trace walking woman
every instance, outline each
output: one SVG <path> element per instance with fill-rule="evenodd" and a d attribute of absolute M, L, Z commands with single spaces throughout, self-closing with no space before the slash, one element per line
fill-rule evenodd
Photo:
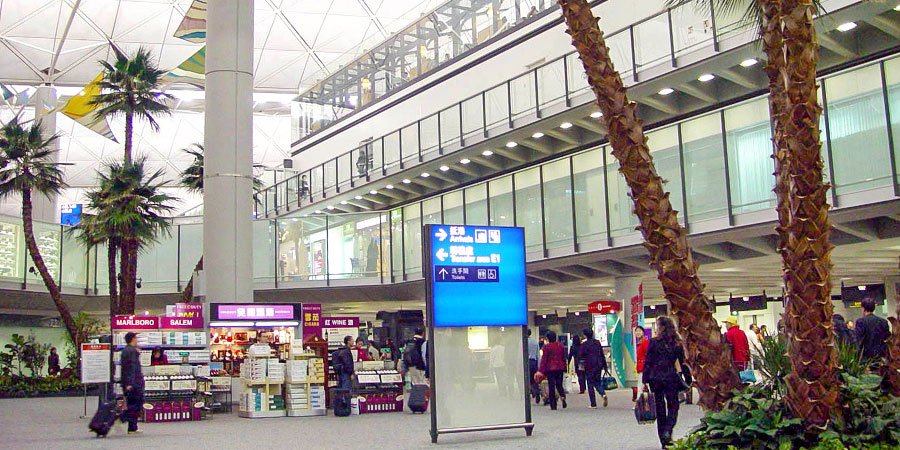
<path fill-rule="evenodd" d="M 684 363 L 684 352 L 681 339 L 677 333 L 673 320 L 668 317 L 662 316 L 657 319 L 658 332 L 656 337 L 650 340 L 643 369 L 643 381 L 645 388 L 649 385 L 649 389 L 654 393 L 656 407 L 658 435 L 663 449 L 672 441 L 672 435 L 677 419 L 679 407 L 678 398 L 678 393 L 682 383 L 681 374 L 676 369 L 676 363 L 682 368 Z"/>
<path fill-rule="evenodd" d="M 539 367 L 539 371 L 545 375 L 548 381 L 549 385 L 550 406 L 552 411 L 557 409 L 557 391 L 561 399 L 563 408 L 567 407 L 565 391 L 563 387 L 563 375 L 566 369 L 566 352 L 563 346 L 557 340 L 557 334 L 552 330 L 547 332 L 546 336 L 548 343 L 543 346 L 543 351 Z"/>
<path fill-rule="evenodd" d="M 580 347 L 582 343 L 580 336 L 576 335 L 572 335 L 572 344 L 568 355 L 567 364 L 574 362 L 574 368 L 579 384 L 580 394 L 584 394 L 586 389 L 585 366 L 583 358 L 580 355 Z"/>

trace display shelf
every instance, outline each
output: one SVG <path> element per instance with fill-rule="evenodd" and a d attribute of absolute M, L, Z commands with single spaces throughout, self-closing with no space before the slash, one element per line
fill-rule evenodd
<path fill-rule="evenodd" d="M 15 277 L 17 272 L 18 247 L 17 243 L 18 239 L 18 226 L 7 224 L 0 224 L 0 277 Z"/>
<path fill-rule="evenodd" d="M 327 406 L 324 382 L 324 359 L 310 348 L 306 349 L 302 347 L 298 348 L 292 347 L 290 358 L 286 363 L 284 392 L 285 406 L 288 416 L 293 417 L 318 416 L 327 415 Z"/>
<path fill-rule="evenodd" d="M 246 418 L 262 418 L 283 417 L 286 415 L 284 410 L 277 410 L 255 411 L 243 411 L 243 410 L 238 413 L 239 417 Z"/>

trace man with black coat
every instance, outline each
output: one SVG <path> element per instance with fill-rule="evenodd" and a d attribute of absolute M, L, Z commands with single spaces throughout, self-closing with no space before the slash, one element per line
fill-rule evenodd
<path fill-rule="evenodd" d="M 128 332 L 125 336 L 125 340 L 127 345 L 121 352 L 121 385 L 126 401 L 126 408 L 122 415 L 122 422 L 127 421 L 128 425 L 128 434 L 132 434 L 139 433 L 137 425 L 138 418 L 141 412 L 144 399 L 144 379 L 142 373 L 140 359 L 140 351 L 137 347 L 136 333 L 132 332 Z"/>
<path fill-rule="evenodd" d="M 874 315 L 875 307 L 875 301 L 867 298 L 862 301 L 863 317 L 856 321 L 856 341 L 860 346 L 864 358 L 871 360 L 877 365 L 880 365 L 886 354 L 886 342 L 890 337 L 890 329 L 888 321 Z"/>
<path fill-rule="evenodd" d="M 585 339 L 580 345 L 578 359 L 584 363 L 584 377 L 586 378 L 591 410 L 597 408 L 595 389 L 603 399 L 603 406 L 607 408 L 608 400 L 602 381 L 604 371 L 607 369 L 607 365 L 601 343 L 594 336 L 593 330 L 589 328 L 584 328 L 583 333 Z"/>
<path fill-rule="evenodd" d="M 353 343 L 353 337 L 348 335 L 343 340 L 344 345 L 337 350 L 333 356 L 333 364 L 339 380 L 338 388 L 345 389 L 349 392 L 352 386 L 352 376 L 354 372 L 354 358 L 352 357 L 351 346 Z"/>

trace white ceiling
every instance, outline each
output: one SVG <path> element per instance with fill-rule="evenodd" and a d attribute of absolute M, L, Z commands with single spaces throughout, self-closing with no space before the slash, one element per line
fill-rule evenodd
<path fill-rule="evenodd" d="M 77 0 L 1 0 L 0 8 L 0 82 L 19 84 L 35 84 L 48 81 L 61 86 L 84 86 L 99 73 L 98 59 L 110 58 L 110 42 L 129 52 L 141 45 L 150 48 L 163 69 L 173 68 L 195 53 L 203 44 L 191 43 L 173 36 L 192 0 L 81 0 L 66 39 L 60 48 L 60 41 Z M 255 0 L 255 88 L 262 91 L 300 92 L 333 71 L 440 4 L 444 0 Z M 58 50 L 55 75 L 50 77 L 40 71 L 48 69 Z"/>

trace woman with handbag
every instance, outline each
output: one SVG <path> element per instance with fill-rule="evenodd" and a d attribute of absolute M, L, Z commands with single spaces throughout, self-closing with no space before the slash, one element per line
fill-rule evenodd
<path fill-rule="evenodd" d="M 544 345 L 541 360 L 539 366 L 539 372 L 543 373 L 547 378 L 549 385 L 550 406 L 551 410 L 557 410 L 557 391 L 561 399 L 563 408 L 567 408 L 566 396 L 563 384 L 563 376 L 566 369 L 566 352 L 561 343 L 557 342 L 557 334 L 552 330 L 547 332 L 546 336 L 548 343 Z"/>
<path fill-rule="evenodd" d="M 658 436 L 663 449 L 672 441 L 672 435 L 677 419 L 679 408 L 678 395 L 680 391 L 684 390 L 685 383 L 681 373 L 676 370 L 676 362 L 679 366 L 684 367 L 684 352 L 681 339 L 676 330 L 673 320 L 668 317 L 662 316 L 657 319 L 658 335 L 651 339 L 649 343 L 643 370 L 643 381 L 645 389 L 649 386 L 649 390 L 653 393 L 656 407 Z"/>

